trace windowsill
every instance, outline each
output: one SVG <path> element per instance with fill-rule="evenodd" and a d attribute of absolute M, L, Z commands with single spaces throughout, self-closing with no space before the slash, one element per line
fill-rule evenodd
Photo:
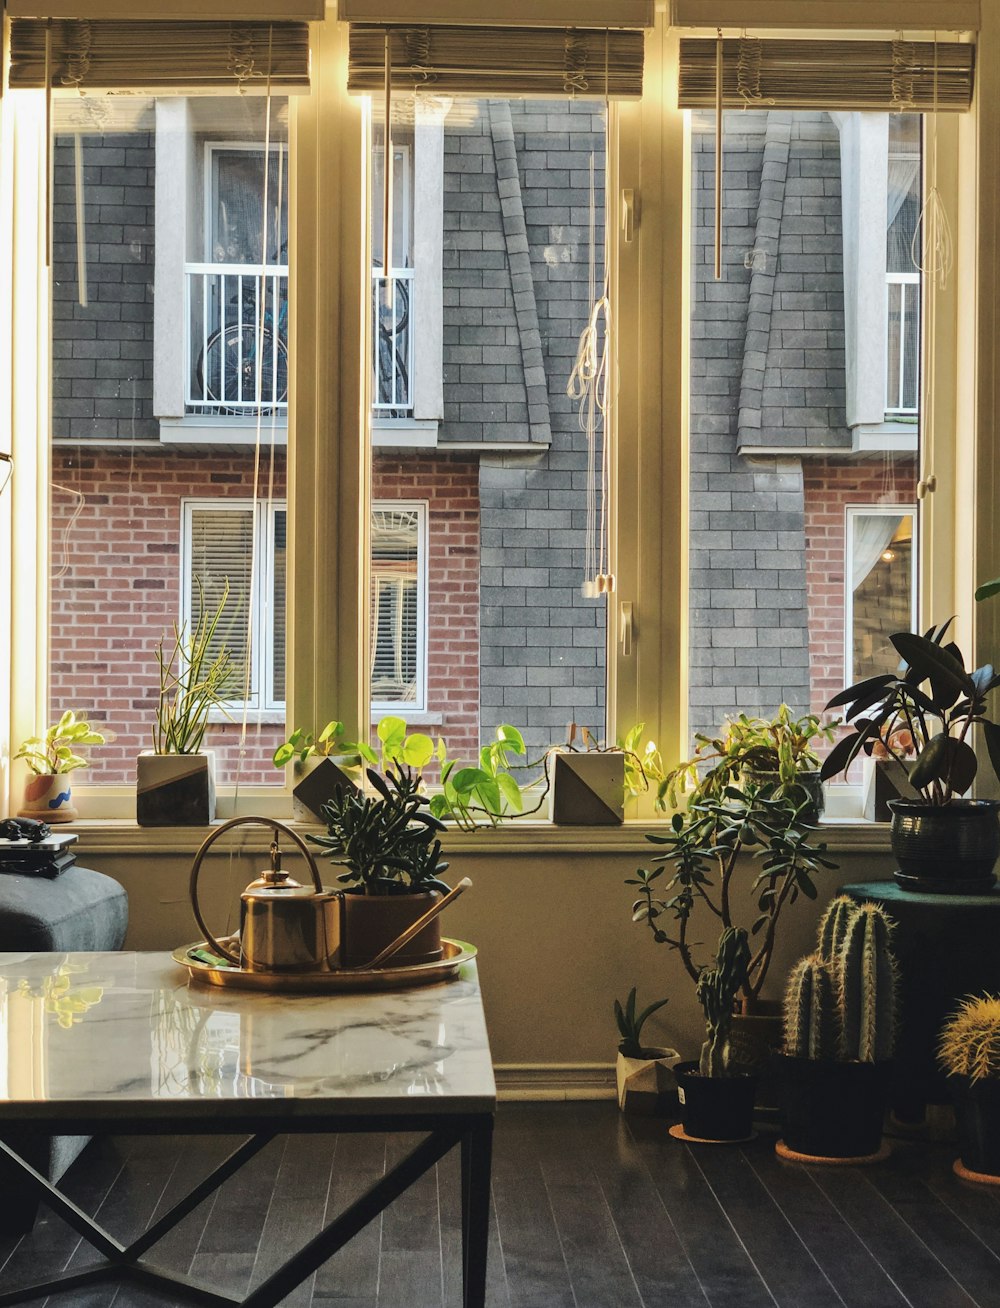
<path fill-rule="evenodd" d="M 598 854 L 648 854 L 651 848 L 645 838 L 646 833 L 666 829 L 666 820 L 629 819 L 622 825 L 602 827 L 556 825 L 544 820 L 509 821 L 497 828 L 482 827 L 472 832 L 450 829 L 442 841 L 450 854 L 486 854 L 500 858 L 525 855 Z M 154 845 L 156 853 L 168 856 L 184 854 L 192 857 L 211 827 L 139 827 L 133 818 L 86 818 L 73 823 L 69 829 L 80 835 L 81 853 L 139 852 L 148 857 Z M 831 854 L 889 854 L 889 827 L 884 824 L 837 819 L 822 823 L 819 836 Z M 260 830 L 245 824 L 217 842 L 217 848 L 256 851 L 261 847 Z M 294 822 L 287 817 L 287 798 L 279 792 L 274 798 L 284 801 L 285 813 L 274 811 L 259 816 L 277 818 L 299 831 L 319 833 L 323 825 Z"/>
<path fill-rule="evenodd" d="M 370 712 L 371 723 L 377 723 L 387 717 L 397 717 L 403 719 L 409 727 L 442 727 L 444 720 L 444 715 L 439 711 L 417 710 L 409 710 L 405 704 L 397 704 L 380 707 L 372 706 Z"/>
<path fill-rule="evenodd" d="M 253 447 L 257 440 L 257 420 L 255 416 L 234 416 L 221 414 L 217 416 L 203 415 L 188 415 L 182 418 L 159 418 L 161 443 L 168 446 L 218 446 Z M 287 414 L 264 414 L 260 421 L 260 440 L 265 447 L 273 441 L 276 446 L 287 446 Z"/>

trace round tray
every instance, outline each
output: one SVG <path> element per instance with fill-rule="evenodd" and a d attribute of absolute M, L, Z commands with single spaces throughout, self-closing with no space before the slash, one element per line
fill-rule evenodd
<path fill-rule="evenodd" d="M 432 983 L 454 977 L 462 964 L 475 958 L 477 951 L 473 945 L 452 939 L 442 939 L 443 957 L 433 962 L 396 966 L 390 963 L 377 969 L 323 972 L 275 973 L 245 971 L 224 962 L 213 963 L 191 956 L 191 951 L 207 949 L 204 941 L 177 948 L 172 955 L 174 961 L 187 969 L 192 980 L 202 984 L 239 989 L 273 992 L 335 992 L 396 989 Z"/>

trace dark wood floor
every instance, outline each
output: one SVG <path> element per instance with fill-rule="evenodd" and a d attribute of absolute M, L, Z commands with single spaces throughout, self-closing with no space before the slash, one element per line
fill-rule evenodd
<path fill-rule="evenodd" d="M 612 1103 L 501 1106 L 496 1135 L 488 1302 L 492 1308 L 884 1308 L 1000 1308 L 1000 1194 L 963 1185 L 951 1175 L 952 1147 L 897 1141 L 890 1161 L 867 1169 L 805 1169 L 776 1160 L 769 1135 L 743 1147 L 689 1147 L 669 1139 L 663 1122 L 621 1118 Z M 401 1143 L 384 1137 L 289 1137 L 276 1140 L 159 1245 L 156 1260 L 230 1293 L 245 1293 L 386 1166 Z M 460 1304 L 458 1180 L 456 1160 L 448 1158 L 286 1301 L 297 1308 L 446 1308 Z M 66 1191 L 120 1238 L 136 1234 L 231 1147 L 225 1140 L 178 1138 L 105 1139 L 93 1143 L 64 1180 Z M 5 1290 L 36 1274 L 39 1262 L 83 1265 L 91 1256 L 62 1222 L 45 1216 L 23 1240 L 0 1240 L 0 1284 Z M 50 1308 L 161 1308 L 171 1300 L 132 1288 L 115 1292 L 110 1286 L 49 1298 Z"/>

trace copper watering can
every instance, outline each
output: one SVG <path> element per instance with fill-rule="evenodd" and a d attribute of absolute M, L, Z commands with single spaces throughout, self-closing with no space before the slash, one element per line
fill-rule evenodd
<path fill-rule="evenodd" d="M 244 971 L 278 973 L 337 971 L 340 962 L 342 893 L 323 885 L 316 861 L 303 839 L 291 828 L 275 819 L 246 816 L 229 820 L 213 830 L 199 848 L 191 870 L 190 893 L 194 916 L 210 949 Z M 250 823 L 272 827 L 273 837 L 270 848 L 271 865 L 242 892 L 238 951 L 214 937 L 203 918 L 198 901 L 198 879 L 203 859 L 216 839 L 230 828 Z M 312 885 L 300 885 L 282 868 L 278 840 L 279 830 L 285 833 L 304 855 L 312 877 Z"/>

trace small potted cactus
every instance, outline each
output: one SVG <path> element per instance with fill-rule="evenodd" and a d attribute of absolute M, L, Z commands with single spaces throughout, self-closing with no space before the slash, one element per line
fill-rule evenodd
<path fill-rule="evenodd" d="M 882 1156 L 882 1132 L 897 1025 L 898 976 L 891 948 L 891 920 L 874 904 L 858 905 L 844 895 L 834 900 L 821 921 L 817 952 L 797 962 L 790 975 L 785 996 L 784 1051 L 773 1056 L 781 1110 L 782 1138 L 776 1147 L 780 1156 L 797 1160 L 851 1162 L 873 1161 Z"/>
<path fill-rule="evenodd" d="M 665 1100 L 671 1098 L 676 1090 L 676 1082 L 671 1069 L 680 1061 L 680 1055 L 672 1048 L 644 1044 L 641 1038 L 642 1029 L 648 1019 L 669 1001 L 665 998 L 651 1003 L 637 1013 L 637 988 L 633 986 L 624 1005 L 618 1000 L 614 1000 L 614 1013 L 620 1037 L 616 1068 L 616 1077 L 619 1107 L 624 1114 L 653 1115 L 665 1108 Z"/>
<path fill-rule="evenodd" d="M 670 1128 L 670 1134 L 682 1140 L 706 1143 L 733 1143 L 750 1139 L 757 1079 L 755 1075 L 736 1069 L 730 1043 L 734 1000 L 745 980 L 751 953 L 745 928 L 728 927 L 721 933 L 714 965 L 701 968 L 695 992 L 705 1014 L 706 1034 L 698 1062 L 678 1063 L 674 1070 L 678 1085 L 681 1123 Z"/>
<path fill-rule="evenodd" d="M 992 995 L 967 998 L 943 1027 L 938 1053 L 940 1064 L 948 1076 L 955 1105 L 960 1154 L 954 1165 L 955 1172 L 964 1179 L 1000 1185 L 1000 998 Z"/>

